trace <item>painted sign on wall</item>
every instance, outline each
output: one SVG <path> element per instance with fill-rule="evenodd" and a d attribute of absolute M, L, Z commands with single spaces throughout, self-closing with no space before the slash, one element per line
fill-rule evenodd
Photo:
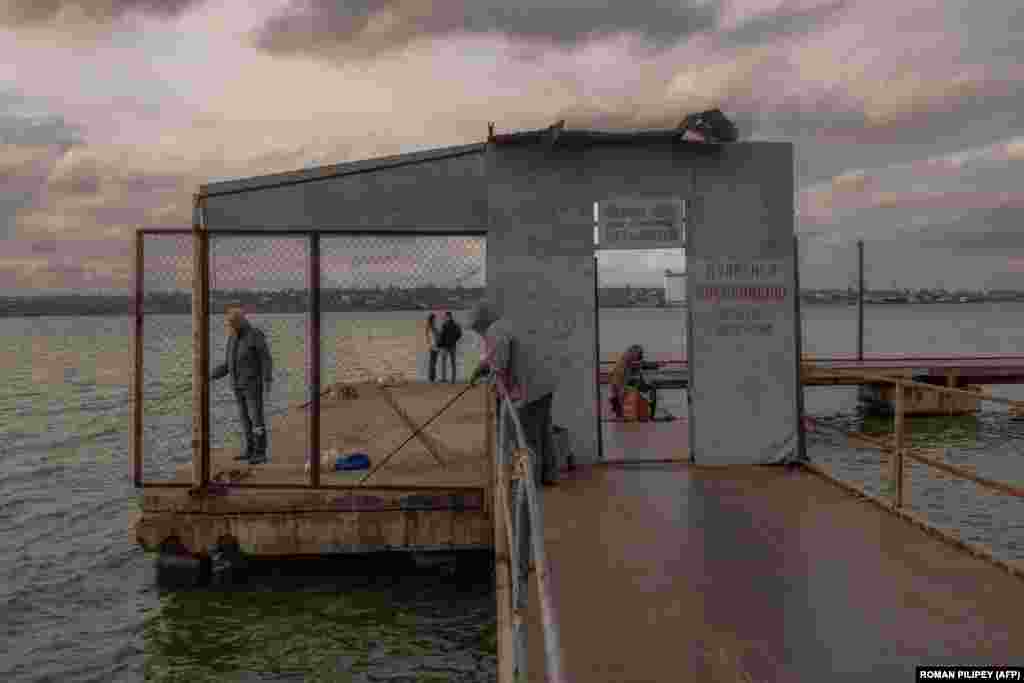
<path fill-rule="evenodd" d="M 785 316 L 791 306 L 792 287 L 788 277 L 789 273 L 785 261 L 771 260 L 699 259 L 691 270 L 694 289 L 694 305 L 693 310 L 695 330 L 706 337 L 765 337 L 774 335 L 776 321 Z"/>
<path fill-rule="evenodd" d="M 665 249 L 682 248 L 685 244 L 685 201 L 680 198 L 671 197 L 667 198 L 616 198 L 597 202 L 598 249 Z"/>
<path fill-rule="evenodd" d="M 689 265 L 692 342 L 691 386 L 693 391 L 691 444 L 697 460 L 707 463 L 757 463 L 776 462 L 794 449 L 796 373 L 794 314 L 795 265 L 791 260 L 723 257 L 716 258 L 697 258 Z M 738 420 L 744 425 L 743 431 L 734 429 Z"/>

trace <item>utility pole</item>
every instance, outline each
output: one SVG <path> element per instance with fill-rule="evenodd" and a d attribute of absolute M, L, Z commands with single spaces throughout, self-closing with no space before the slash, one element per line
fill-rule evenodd
<path fill-rule="evenodd" d="M 858 361 L 863 361 L 864 323 L 863 311 L 864 297 L 864 249 L 863 240 L 858 240 L 858 298 L 857 302 L 858 324 L 857 349 L 857 357 Z"/>

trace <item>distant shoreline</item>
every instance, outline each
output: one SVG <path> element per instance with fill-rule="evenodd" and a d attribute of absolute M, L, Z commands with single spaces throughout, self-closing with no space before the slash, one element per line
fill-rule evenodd
<path fill-rule="evenodd" d="M 45 310 L 34 307 L 28 310 L 0 310 L 0 318 L 77 317 L 133 317 L 134 312 L 121 307 L 108 309 L 76 310 L 63 309 Z M 424 308 L 392 307 L 322 308 L 321 313 L 426 313 L 430 311 L 445 310 L 456 312 L 469 310 L 469 306 L 438 304 Z M 865 307 L 928 306 L 969 306 L 977 304 L 1002 303 L 1024 303 L 1024 299 L 998 300 L 977 299 L 966 302 L 953 301 L 939 302 L 935 301 L 917 302 L 864 302 Z M 687 305 L 635 304 L 630 305 L 602 305 L 599 310 L 687 310 Z M 820 301 L 801 299 L 801 306 L 809 307 L 856 308 L 856 302 L 840 301 Z M 309 313 L 303 310 L 264 309 L 260 306 L 247 306 L 254 315 L 300 315 Z M 144 313 L 145 317 L 169 315 L 190 316 L 190 311 L 173 310 L 158 312 L 150 310 Z M 222 315 L 223 310 L 219 308 L 210 311 L 211 318 Z"/>

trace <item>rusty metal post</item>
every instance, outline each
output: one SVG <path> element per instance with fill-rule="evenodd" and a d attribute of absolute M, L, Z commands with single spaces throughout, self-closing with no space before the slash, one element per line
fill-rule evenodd
<path fill-rule="evenodd" d="M 857 312 L 858 318 L 857 341 L 857 361 L 863 361 L 864 334 L 864 247 L 863 240 L 858 240 L 857 244 L 858 250 L 858 289 Z"/>
<path fill-rule="evenodd" d="M 794 261 L 794 305 L 795 339 L 796 400 L 795 410 L 796 414 L 796 423 L 797 445 L 796 460 L 807 460 L 806 436 L 804 428 L 805 402 L 803 375 L 803 325 L 800 288 L 799 265 L 800 261 L 799 242 L 799 236 L 793 235 Z"/>
<path fill-rule="evenodd" d="M 143 284 L 144 250 L 144 233 L 137 231 L 135 237 L 134 270 L 134 299 L 133 303 L 134 319 L 132 346 L 132 365 L 133 369 L 131 391 L 132 407 L 130 441 L 131 474 L 134 487 L 141 488 L 143 471 L 142 464 L 143 452 L 142 431 L 143 411 L 142 401 L 143 377 L 143 302 L 144 288 Z"/>
<path fill-rule="evenodd" d="M 209 236 L 204 225 L 202 196 L 197 194 L 194 199 L 193 228 L 193 365 L 193 407 L 197 412 L 193 427 L 193 486 L 204 487 L 208 484 L 210 475 L 210 446 L 209 333 Z"/>
<path fill-rule="evenodd" d="M 603 423 L 601 419 L 602 407 L 602 397 L 600 376 L 601 372 L 600 339 L 600 314 L 598 264 L 598 258 L 595 254 L 593 258 L 594 278 L 594 347 L 595 369 L 596 413 L 595 419 L 597 434 L 597 461 L 601 462 L 604 458 L 603 445 Z"/>
<path fill-rule="evenodd" d="M 309 237 L 309 260 L 307 277 L 310 296 L 309 341 L 310 358 L 309 369 L 309 381 L 311 396 L 307 425 L 309 450 L 308 459 L 310 466 L 310 486 L 318 489 L 320 485 L 320 431 L 321 339 L 320 265 L 320 236 L 318 232 L 312 232 Z"/>
<path fill-rule="evenodd" d="M 894 492 L 894 503 L 897 508 L 903 507 L 903 462 L 905 419 L 905 399 L 907 388 L 902 382 L 897 382 L 894 400 L 895 415 L 894 438 L 894 449 L 891 454 L 890 465 L 890 479 Z"/>

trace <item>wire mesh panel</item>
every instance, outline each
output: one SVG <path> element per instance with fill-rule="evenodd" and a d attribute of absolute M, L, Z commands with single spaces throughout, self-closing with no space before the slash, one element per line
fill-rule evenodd
<path fill-rule="evenodd" d="M 165 481 L 173 478 L 177 467 L 186 467 L 191 460 L 191 446 L 193 419 L 192 380 L 192 323 L 193 251 L 192 236 L 185 234 L 148 234 L 143 235 L 142 286 L 143 290 L 142 417 L 142 449 L 143 481 Z"/>
<path fill-rule="evenodd" d="M 240 454 L 265 455 L 274 461 L 303 463 L 308 449 L 304 406 L 309 400 L 309 346 L 308 239 L 304 234 L 296 237 L 210 235 L 210 372 L 214 380 L 210 401 L 211 476 L 225 470 Z M 246 324 L 238 331 L 230 325 L 228 311 L 239 308 Z M 234 358 L 228 356 L 229 341 L 235 337 Z"/>
<path fill-rule="evenodd" d="M 322 385 L 325 389 L 339 383 L 370 381 L 385 377 L 398 377 L 412 381 L 431 381 L 431 344 L 427 336 L 427 316 L 433 314 L 439 332 L 449 311 L 457 325 L 466 329 L 468 310 L 484 295 L 486 238 L 474 236 L 393 236 L 381 235 L 324 235 L 321 240 Z M 480 358 L 480 339 L 465 329 L 454 350 L 455 380 L 464 382 Z M 451 379 L 451 357 L 442 369 L 443 354 L 437 354 L 433 377 Z"/>

